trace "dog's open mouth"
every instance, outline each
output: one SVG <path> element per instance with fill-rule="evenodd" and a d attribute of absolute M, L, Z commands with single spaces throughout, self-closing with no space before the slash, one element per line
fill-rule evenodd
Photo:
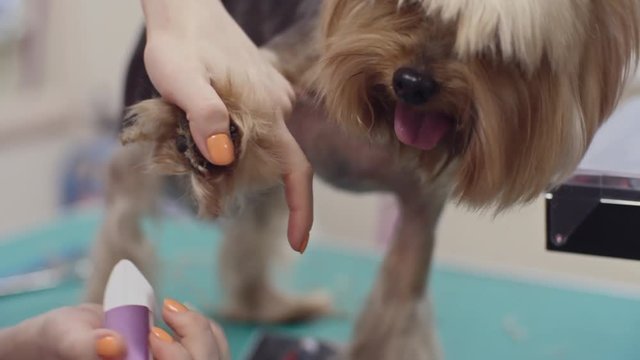
<path fill-rule="evenodd" d="M 415 108 L 405 103 L 399 101 L 396 105 L 394 117 L 394 127 L 395 133 L 399 141 L 407 145 L 423 150 L 430 150 L 436 147 L 454 126 L 454 121 L 447 115 L 439 112 L 427 111 Z"/>

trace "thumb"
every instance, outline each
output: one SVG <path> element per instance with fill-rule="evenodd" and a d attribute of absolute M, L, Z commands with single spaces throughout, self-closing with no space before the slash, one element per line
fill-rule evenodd
<path fill-rule="evenodd" d="M 88 330 L 79 327 L 65 335 L 66 339 L 61 347 L 62 358 L 77 359 L 87 359 L 120 360 L 126 355 L 126 346 L 123 338 L 118 333 L 105 329 Z"/>
<path fill-rule="evenodd" d="M 228 111 L 222 100 L 211 84 L 209 78 L 203 70 L 198 61 L 181 57 L 163 42 L 149 42 L 145 48 L 145 65 L 151 81 L 163 98 L 181 108 L 187 115 L 190 125 L 192 135 L 201 154 L 212 163 L 219 165 L 225 165 L 223 160 L 230 161 L 229 153 L 233 154 L 233 145 L 220 160 L 217 153 L 212 156 L 206 141 L 213 135 L 222 134 L 218 139 L 228 138 L 229 128 L 229 120 Z M 227 146 L 232 142 L 226 141 Z"/>
<path fill-rule="evenodd" d="M 233 162 L 234 149 L 229 134 L 229 115 L 228 110 L 220 97 L 212 86 L 202 79 L 183 82 L 183 80 L 176 84 L 173 90 L 173 99 L 169 99 L 186 113 L 192 136 L 201 154 L 209 161 L 216 165 L 226 166 Z"/>
<path fill-rule="evenodd" d="M 118 360 L 123 358 L 126 354 L 126 344 L 123 338 L 118 333 L 105 329 L 93 330 L 93 336 L 95 340 L 95 352 L 101 359 L 110 360 Z"/>

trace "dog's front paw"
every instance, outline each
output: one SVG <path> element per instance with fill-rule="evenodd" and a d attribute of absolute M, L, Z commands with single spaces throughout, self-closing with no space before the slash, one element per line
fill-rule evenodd
<path fill-rule="evenodd" d="M 121 142 L 125 145 L 140 142 L 149 142 L 155 145 L 152 155 L 152 161 L 154 166 L 160 167 L 164 172 L 172 174 L 179 174 L 190 171 L 203 176 L 219 176 L 232 169 L 234 165 L 226 166 L 217 166 L 208 162 L 198 149 L 189 129 L 189 124 L 184 112 L 177 107 L 159 99 L 151 99 L 140 102 L 128 109 L 123 122 L 120 137 Z M 234 148 L 236 158 L 240 157 L 242 133 L 233 120 L 230 125 L 230 133 Z"/>
<path fill-rule="evenodd" d="M 218 217 L 225 205 L 225 201 L 233 194 L 236 175 L 237 162 L 228 166 L 217 166 L 208 162 L 198 149 L 189 129 L 189 124 L 184 112 L 177 107 L 159 99 L 149 99 L 141 102 L 129 108 L 124 119 L 120 135 L 121 142 L 125 145 L 136 143 L 150 143 L 152 148 L 148 165 L 151 170 L 170 175 L 190 175 L 194 198 L 200 208 L 201 215 L 209 217 Z M 234 146 L 236 158 L 241 158 L 242 144 L 242 132 L 236 123 L 232 122 L 230 126 L 230 133 Z"/>

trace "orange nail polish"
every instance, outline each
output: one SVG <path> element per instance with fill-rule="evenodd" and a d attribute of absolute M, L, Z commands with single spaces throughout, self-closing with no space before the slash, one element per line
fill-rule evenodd
<path fill-rule="evenodd" d="M 305 252 L 309 242 L 309 238 L 310 236 L 308 233 L 305 238 L 301 244 L 300 247 L 299 251 L 302 255 Z"/>
<path fill-rule="evenodd" d="M 181 313 L 186 312 L 189 310 L 184 305 L 172 299 L 165 299 L 164 301 L 164 305 L 169 311 L 174 312 Z"/>
<path fill-rule="evenodd" d="M 107 336 L 97 340 L 96 345 L 96 353 L 100 356 L 106 358 L 115 358 L 123 355 L 124 349 L 123 345 L 116 337 L 112 336 Z"/>
<path fill-rule="evenodd" d="M 173 342 L 173 338 L 167 332 L 162 329 L 157 327 L 153 327 L 151 331 L 154 336 L 160 340 L 167 343 L 171 343 Z"/>
<path fill-rule="evenodd" d="M 235 159 L 234 150 L 234 146 L 229 136 L 225 133 L 213 135 L 207 139 L 207 147 L 210 158 L 213 164 L 221 166 L 226 166 L 231 164 Z"/>

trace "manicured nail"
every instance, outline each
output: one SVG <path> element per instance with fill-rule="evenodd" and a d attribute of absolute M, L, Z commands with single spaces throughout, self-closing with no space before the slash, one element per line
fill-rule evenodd
<path fill-rule="evenodd" d="M 213 135 L 207 139 L 207 147 L 210 158 L 213 164 L 221 166 L 226 166 L 231 164 L 235 159 L 234 150 L 234 146 L 229 136 L 225 133 Z"/>
<path fill-rule="evenodd" d="M 299 249 L 299 251 L 302 255 L 306 250 L 309 242 L 309 238 L 310 236 L 308 233 L 302 242 Z"/>
<path fill-rule="evenodd" d="M 164 302 L 164 307 L 168 310 L 172 312 L 180 313 L 187 312 L 188 310 L 189 309 L 182 304 L 172 299 L 165 299 Z"/>
<path fill-rule="evenodd" d="M 96 352 L 98 356 L 105 358 L 115 358 L 123 355 L 124 347 L 121 341 L 113 336 L 106 336 L 97 340 L 96 345 Z"/>
<path fill-rule="evenodd" d="M 171 343 L 173 342 L 173 338 L 167 332 L 162 329 L 157 327 L 153 327 L 151 331 L 154 336 L 160 340 L 166 343 Z"/>

